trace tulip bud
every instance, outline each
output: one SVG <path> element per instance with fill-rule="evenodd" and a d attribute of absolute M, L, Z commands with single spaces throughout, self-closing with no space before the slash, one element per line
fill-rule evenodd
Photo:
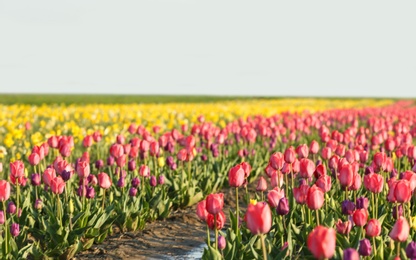
<path fill-rule="evenodd" d="M 96 169 L 98 169 L 98 170 L 102 168 L 103 166 L 104 168 L 104 164 L 103 160 L 97 160 L 95 164 Z"/>
<path fill-rule="evenodd" d="M 115 162 L 115 160 L 113 156 L 109 156 L 107 159 L 107 164 L 108 166 L 112 166 Z"/>
<path fill-rule="evenodd" d="M 265 179 L 263 178 L 265 177 L 260 176 L 256 189 L 258 191 L 263 191 L 267 190 L 267 183 Z"/>
<path fill-rule="evenodd" d="M 121 188 L 125 187 L 125 178 L 124 177 L 120 177 L 117 183 L 117 186 Z"/>
<path fill-rule="evenodd" d="M 73 214 L 74 210 L 74 204 L 72 199 L 70 199 L 69 204 L 69 211 L 71 215 Z"/>
<path fill-rule="evenodd" d="M 13 223 L 10 228 L 10 232 L 13 237 L 17 237 L 18 236 L 20 232 L 20 228 L 18 223 Z"/>
<path fill-rule="evenodd" d="M 7 206 L 7 213 L 11 215 L 11 214 L 15 214 L 16 213 L 16 209 L 17 209 L 15 204 L 13 203 L 15 202 L 10 201 Z"/>
<path fill-rule="evenodd" d="M 371 255 L 372 249 L 370 241 L 371 240 L 365 239 L 359 241 L 359 247 L 358 251 L 361 256 L 367 256 Z"/>
<path fill-rule="evenodd" d="M 130 171 L 134 171 L 136 168 L 136 162 L 133 158 L 133 160 L 130 160 L 128 163 L 128 170 Z"/>
<path fill-rule="evenodd" d="M 35 201 L 34 208 L 39 211 L 42 210 L 43 206 L 43 201 L 40 199 L 38 199 Z"/>
<path fill-rule="evenodd" d="M 160 167 L 164 167 L 165 163 L 165 161 L 163 157 L 160 157 L 157 159 L 158 163 L 159 168 Z"/>
<path fill-rule="evenodd" d="M 150 175 L 150 181 L 149 181 L 151 186 L 154 187 L 158 184 L 157 183 L 156 176 L 152 175 L 151 177 Z"/>
<path fill-rule="evenodd" d="M 369 203 L 369 202 L 368 198 L 364 197 L 359 197 L 358 199 L 357 197 L 356 204 L 356 208 L 359 209 L 363 209 L 361 208 L 368 209 Z"/>
<path fill-rule="evenodd" d="M 129 191 L 129 196 L 131 197 L 135 197 L 137 193 L 137 189 L 133 187 L 131 187 Z"/>
<path fill-rule="evenodd" d="M 4 211 L 0 211 L 0 225 L 4 224 L 5 220 L 5 218 Z"/>
<path fill-rule="evenodd" d="M 280 201 L 276 209 L 277 214 L 280 215 L 286 215 L 288 214 L 290 209 L 289 210 L 289 205 L 288 200 L 285 196 L 284 198 L 280 199 Z"/>
<path fill-rule="evenodd" d="M 91 199 L 95 197 L 95 191 L 94 187 L 88 186 L 86 189 L 86 198 Z"/>
<path fill-rule="evenodd" d="M 158 178 L 158 183 L 159 185 L 163 185 L 165 183 L 165 179 L 164 175 L 160 175 Z"/>
<path fill-rule="evenodd" d="M 341 203 L 342 210 L 342 214 L 347 215 L 352 215 L 355 209 L 355 206 L 353 202 L 348 200 L 346 200 Z"/>
<path fill-rule="evenodd" d="M 136 177 L 134 177 L 131 181 L 131 185 L 136 188 L 140 185 L 140 179 Z"/>
<path fill-rule="evenodd" d="M 348 248 L 343 251 L 343 260 L 359 260 L 360 258 L 359 253 L 353 248 Z"/>
<path fill-rule="evenodd" d="M 39 186 L 41 183 L 41 178 L 40 174 L 36 173 L 33 173 L 31 176 L 31 184 L 34 186 Z"/>
<path fill-rule="evenodd" d="M 410 259 L 416 259 L 416 243 L 415 241 L 411 241 L 406 248 L 406 256 Z"/>
<path fill-rule="evenodd" d="M 114 195 L 112 191 L 111 190 L 109 198 L 109 202 L 112 203 L 114 199 Z"/>
<path fill-rule="evenodd" d="M 226 241 L 225 237 L 224 237 L 220 235 L 218 237 L 218 248 L 219 250 L 223 250 L 226 246 Z"/>

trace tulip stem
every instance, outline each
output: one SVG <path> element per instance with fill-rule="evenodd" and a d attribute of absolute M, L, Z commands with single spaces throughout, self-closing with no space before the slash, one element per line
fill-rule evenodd
<path fill-rule="evenodd" d="M 9 233 L 7 226 L 8 226 L 7 223 L 7 217 L 6 208 L 7 210 L 6 205 L 4 200 L 3 203 L 4 219 L 4 230 L 5 228 L 4 232 L 5 248 L 5 254 L 7 257 L 8 253 L 9 242 L 8 239 L 8 231 Z"/>
<path fill-rule="evenodd" d="M 215 237 L 215 249 L 219 250 L 218 249 L 218 236 L 217 221 L 217 214 L 214 214 L 214 221 Z"/>
<path fill-rule="evenodd" d="M 19 216 L 19 203 L 20 191 L 19 178 L 16 178 L 16 196 L 17 212 L 17 216 Z"/>
<path fill-rule="evenodd" d="M 208 224 L 206 225 L 207 233 L 207 243 L 209 247 L 210 245 L 210 232 Z"/>
<path fill-rule="evenodd" d="M 57 202 L 57 217 L 59 221 L 59 223 L 62 227 L 62 223 L 61 208 L 60 203 L 59 194 L 56 194 Z"/>
<path fill-rule="evenodd" d="M 264 234 L 260 234 L 261 241 L 263 254 L 263 259 L 266 260 L 267 260 L 267 253 L 265 245 L 265 241 Z"/>
<path fill-rule="evenodd" d="M 377 253 L 376 248 L 377 250 L 376 243 L 374 235 L 372 239 L 373 241 L 374 251 L 374 255 L 376 259 Z"/>
<path fill-rule="evenodd" d="M 400 250 L 401 242 L 399 241 L 396 243 L 398 244 L 397 247 L 397 256 L 401 257 L 400 256 Z"/>
<path fill-rule="evenodd" d="M 285 196 L 288 196 L 288 174 L 285 174 Z M 279 184 L 278 185 L 279 187 Z"/>
<path fill-rule="evenodd" d="M 104 210 L 105 197 L 106 193 L 106 189 L 103 189 L 103 193 L 102 204 L 102 209 Z"/>
<path fill-rule="evenodd" d="M 239 204 L 238 191 L 238 187 L 236 187 L 236 223 L 235 231 L 236 233 L 238 239 L 239 237 L 239 209 Z"/>
<path fill-rule="evenodd" d="M 317 225 L 319 226 L 320 224 L 318 210 L 315 210 L 316 216 Z"/>
<path fill-rule="evenodd" d="M 372 204 L 373 218 L 377 218 L 376 214 L 375 203 L 374 193 L 372 192 L 371 191 L 372 200 Z"/>

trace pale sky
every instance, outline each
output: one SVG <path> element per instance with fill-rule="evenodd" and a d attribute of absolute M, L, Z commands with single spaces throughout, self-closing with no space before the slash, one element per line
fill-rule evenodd
<path fill-rule="evenodd" d="M 0 0 L 0 93 L 61 93 L 184 94 L 288 96 L 416 97 L 416 1 L 268 1 L 240 0 L 236 1 L 160 0 L 107 1 L 79 0 L 63 1 L 27 0 L 23 1 Z"/>

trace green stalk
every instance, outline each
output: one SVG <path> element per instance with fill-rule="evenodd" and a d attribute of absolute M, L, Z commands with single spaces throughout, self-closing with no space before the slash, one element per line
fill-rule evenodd
<path fill-rule="evenodd" d="M 209 247 L 210 245 L 210 232 L 208 224 L 206 225 L 207 233 L 207 243 Z"/>
<path fill-rule="evenodd" d="M 239 226 L 238 228 L 239 222 L 239 208 L 238 191 L 238 187 L 236 187 L 236 224 L 235 231 L 238 238 L 240 234 L 239 233 Z"/>
<path fill-rule="evenodd" d="M 102 204 L 102 209 L 104 210 L 105 197 L 106 193 L 106 189 L 103 189 L 103 193 Z"/>
<path fill-rule="evenodd" d="M 17 217 L 19 214 L 18 215 L 19 210 L 19 203 L 20 191 L 19 180 L 17 180 L 16 185 L 16 196 L 17 212 Z"/>
<path fill-rule="evenodd" d="M 214 214 L 214 221 L 215 237 L 215 249 L 219 250 L 218 249 L 218 236 L 217 221 L 217 214 Z"/>
<path fill-rule="evenodd" d="M 320 224 L 318 210 L 315 210 L 317 223 L 318 227 Z"/>
<path fill-rule="evenodd" d="M 5 255 L 7 256 L 9 251 L 8 248 L 9 248 L 8 233 L 9 232 L 7 226 L 7 222 L 6 205 L 4 200 L 3 202 L 4 218 L 4 230 L 5 228 L 4 232 L 5 248 Z"/>
<path fill-rule="evenodd" d="M 263 259 L 266 260 L 267 260 L 267 253 L 266 249 L 265 244 L 264 234 L 260 234 L 262 248 L 263 254 Z"/>
<path fill-rule="evenodd" d="M 376 259 L 377 257 L 376 258 L 377 254 L 376 248 L 377 250 L 376 244 L 375 237 L 372 238 L 373 241 L 374 255 Z"/>
<path fill-rule="evenodd" d="M 57 218 L 59 219 L 59 223 L 61 227 L 62 225 L 62 220 L 61 211 L 61 207 L 60 203 L 59 194 L 56 194 L 57 202 Z"/>

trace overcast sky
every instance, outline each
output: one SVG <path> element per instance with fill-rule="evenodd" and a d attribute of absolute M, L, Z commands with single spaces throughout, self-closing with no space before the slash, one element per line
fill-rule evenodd
<path fill-rule="evenodd" d="M 123 1 L 83 0 L 59 1 L 30 0 L 22 1 L 0 0 L 0 93 L 109 93 L 251 95 L 405 97 L 416 97 L 416 1 L 253 1 L 144 0 Z"/>

